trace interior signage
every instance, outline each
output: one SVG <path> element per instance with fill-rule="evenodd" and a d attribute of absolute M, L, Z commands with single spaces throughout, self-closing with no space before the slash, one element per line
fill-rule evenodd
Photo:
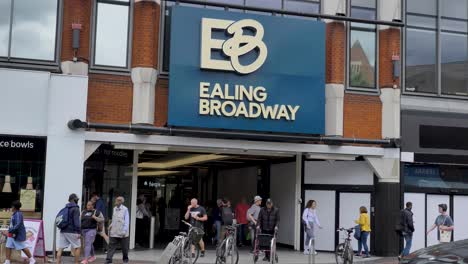
<path fill-rule="evenodd" d="M 325 27 L 323 22 L 263 15 L 258 15 L 179 6 L 174 6 L 171 11 L 171 50 L 170 59 L 169 126 L 176 126 L 293 133 L 324 134 L 325 51 Z"/>

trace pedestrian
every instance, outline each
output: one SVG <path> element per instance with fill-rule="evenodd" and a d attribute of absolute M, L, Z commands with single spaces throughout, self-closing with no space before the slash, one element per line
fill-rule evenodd
<path fill-rule="evenodd" d="M 193 198 L 190 203 L 185 214 L 185 219 L 189 221 L 192 226 L 195 227 L 199 228 L 204 231 L 204 224 L 208 219 L 208 217 L 205 208 L 199 205 L 197 199 Z M 200 257 L 204 257 L 205 255 L 205 245 L 202 237 L 199 242 L 200 250 Z M 192 255 L 194 258 L 194 247 L 192 250 Z"/>
<path fill-rule="evenodd" d="M 111 264 L 113 260 L 113 257 L 119 245 L 121 246 L 123 257 L 123 263 L 125 264 L 129 263 L 128 253 L 129 249 L 129 213 L 128 208 L 123 205 L 125 201 L 124 197 L 118 196 L 115 201 L 115 206 L 113 210 L 112 221 L 109 227 L 109 246 L 106 259 L 106 264 Z"/>
<path fill-rule="evenodd" d="M 356 256 L 361 256 L 364 258 L 368 258 L 370 257 L 367 243 L 367 240 L 371 231 L 370 224 L 370 222 L 367 209 L 365 206 L 361 206 L 359 210 L 360 214 L 359 219 L 354 222 L 359 225 L 361 230 L 360 237 L 358 241 L 358 250 Z M 364 255 L 362 255 L 362 248 L 364 248 Z"/>
<path fill-rule="evenodd" d="M 238 230 L 237 234 L 237 238 L 238 246 L 242 247 L 245 242 L 246 236 L 246 231 L 248 222 L 247 217 L 247 212 L 249 208 L 249 206 L 247 203 L 245 198 L 244 197 L 240 200 L 242 201 L 236 205 L 235 211 L 236 221 L 238 225 L 237 230 Z"/>
<path fill-rule="evenodd" d="M 427 232 L 427 236 L 431 232 L 437 227 L 438 229 L 438 233 L 437 235 L 439 243 L 446 243 L 451 241 L 451 236 L 454 229 L 454 224 L 452 219 L 449 214 L 448 216 L 447 209 L 447 204 L 439 204 L 438 207 L 440 215 L 437 217 L 434 223 L 428 231 Z"/>
<path fill-rule="evenodd" d="M 225 227 L 228 226 L 232 226 L 234 223 L 235 216 L 234 211 L 232 208 L 231 202 L 228 200 L 224 200 L 223 202 L 223 206 L 221 211 L 222 213 L 222 225 L 223 223 L 222 230 L 222 239 L 226 238 L 225 237 Z"/>
<path fill-rule="evenodd" d="M 95 261 L 96 259 L 94 252 L 94 247 L 93 245 L 96 237 L 98 224 L 104 221 L 103 213 L 94 208 L 94 204 L 91 200 L 86 204 L 86 209 L 82 211 L 81 216 L 81 222 L 82 236 L 84 240 L 85 247 L 84 248 L 84 258 L 81 264 L 87 264 Z"/>
<path fill-rule="evenodd" d="M 257 223 L 258 217 L 261 210 L 260 206 L 262 202 L 262 198 L 258 195 L 254 197 L 254 202 L 248 210 L 246 215 L 249 222 L 250 237 L 251 243 L 251 252 L 253 252 L 255 248 L 255 239 Z"/>
<path fill-rule="evenodd" d="M 223 203 L 222 199 L 217 199 L 215 208 L 213 208 L 212 216 L 215 230 L 215 235 L 214 244 L 217 244 L 221 242 L 221 237 L 222 229 L 221 231 L 222 225 L 222 213 Z"/>
<path fill-rule="evenodd" d="M 321 230 L 322 228 L 316 211 L 317 203 L 315 200 L 309 200 L 306 205 L 306 207 L 303 212 L 302 218 L 304 226 L 304 229 L 306 233 L 306 238 L 304 248 L 305 248 L 304 253 L 306 255 L 313 253 L 313 254 L 317 255 L 317 253 L 314 248 L 312 253 L 312 249 L 310 246 L 310 242 L 315 240 L 315 227 L 319 227 Z"/>
<path fill-rule="evenodd" d="M 103 200 L 97 192 L 94 192 L 91 197 L 91 200 L 94 204 L 95 209 L 101 213 L 104 219 L 104 221 L 100 222 L 98 222 L 97 233 L 104 239 L 107 244 L 109 244 L 109 238 L 106 232 L 107 212 L 106 206 L 104 201 Z"/>
<path fill-rule="evenodd" d="M 35 263 L 35 260 L 31 253 L 26 244 L 26 230 L 24 225 L 23 216 L 22 212 L 20 210 L 22 205 L 20 201 L 13 201 L 11 207 L 13 213 L 11 217 L 8 231 L 4 231 L 3 235 L 7 236 L 6 247 L 6 258 L 4 264 L 10 264 L 12 250 L 20 250 L 24 252 L 28 258 L 30 264 Z"/>
<path fill-rule="evenodd" d="M 258 229 L 260 230 L 261 234 L 267 234 L 274 235 L 274 234 L 276 230 L 277 232 L 280 219 L 279 213 L 278 209 L 274 207 L 273 201 L 269 198 L 266 202 L 266 207 L 261 209 L 261 210 L 258 217 Z M 270 253 L 271 252 L 267 251 L 263 260 L 269 262 L 270 260 Z"/>
<path fill-rule="evenodd" d="M 78 204 L 79 199 L 76 194 L 72 193 L 69 197 L 68 202 L 65 207 L 59 213 L 58 218 L 68 219 L 64 225 L 60 230 L 60 233 L 58 242 L 57 263 L 61 264 L 63 250 L 66 248 L 71 247 L 71 250 L 74 257 L 74 263 L 76 264 L 80 263 L 81 237 L 81 231 L 80 210 Z"/>
<path fill-rule="evenodd" d="M 401 234 L 405 241 L 405 246 L 401 254 L 400 255 L 400 259 L 405 256 L 409 255 L 411 249 L 412 243 L 413 234 L 415 230 L 414 226 L 412 208 L 412 202 L 407 202 L 406 204 L 406 208 L 402 210 L 400 214 L 400 218 Z"/>
<path fill-rule="evenodd" d="M 147 229 L 150 223 L 150 219 L 151 215 L 148 211 L 145 205 L 145 203 L 143 199 L 139 198 L 140 199 L 137 199 L 136 222 L 136 236 L 135 236 L 137 244 L 142 247 L 148 247 L 149 242 L 149 238 L 148 236 L 149 232 Z"/>

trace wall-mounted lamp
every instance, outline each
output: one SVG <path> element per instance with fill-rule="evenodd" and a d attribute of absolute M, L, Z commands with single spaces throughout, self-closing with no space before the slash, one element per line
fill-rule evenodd
<path fill-rule="evenodd" d="M 5 181 L 2 191 L 4 193 L 10 193 L 12 192 L 11 185 L 11 177 L 10 175 L 6 175 L 5 177 Z"/>

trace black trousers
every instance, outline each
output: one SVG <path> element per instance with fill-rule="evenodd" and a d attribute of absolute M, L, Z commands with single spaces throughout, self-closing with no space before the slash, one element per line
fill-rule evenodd
<path fill-rule="evenodd" d="M 109 240 L 108 253 L 107 251 L 106 263 L 108 264 L 112 263 L 113 257 L 119 245 L 121 246 L 123 257 L 123 261 L 124 263 L 128 263 L 129 240 L 129 237 L 120 238 L 116 237 L 110 237 Z"/>

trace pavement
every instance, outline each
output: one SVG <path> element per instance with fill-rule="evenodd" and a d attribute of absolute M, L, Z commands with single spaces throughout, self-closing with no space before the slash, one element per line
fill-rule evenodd
<path fill-rule="evenodd" d="M 134 250 L 129 253 L 130 263 L 133 264 L 158 264 L 159 258 L 163 250 Z M 279 260 L 279 264 L 308 264 L 308 256 L 303 255 L 301 252 L 291 250 L 283 249 L 278 251 Z M 397 258 L 387 258 L 373 257 L 365 259 L 358 257 L 354 259 L 354 263 L 396 264 L 398 263 Z M 319 252 L 315 259 L 315 264 L 336 264 L 335 255 L 331 253 L 323 253 Z M 197 264 L 215 264 L 215 250 L 207 250 L 205 258 L 199 258 Z M 253 264 L 252 255 L 246 250 L 241 250 L 238 264 Z M 114 264 L 122 264 L 122 255 L 118 252 L 114 257 Z M 105 254 L 97 255 L 97 259 L 96 263 L 100 264 L 105 263 Z M 73 259 L 69 257 L 64 257 L 64 263 L 73 263 Z M 265 264 L 268 262 L 259 261 L 258 264 Z"/>

